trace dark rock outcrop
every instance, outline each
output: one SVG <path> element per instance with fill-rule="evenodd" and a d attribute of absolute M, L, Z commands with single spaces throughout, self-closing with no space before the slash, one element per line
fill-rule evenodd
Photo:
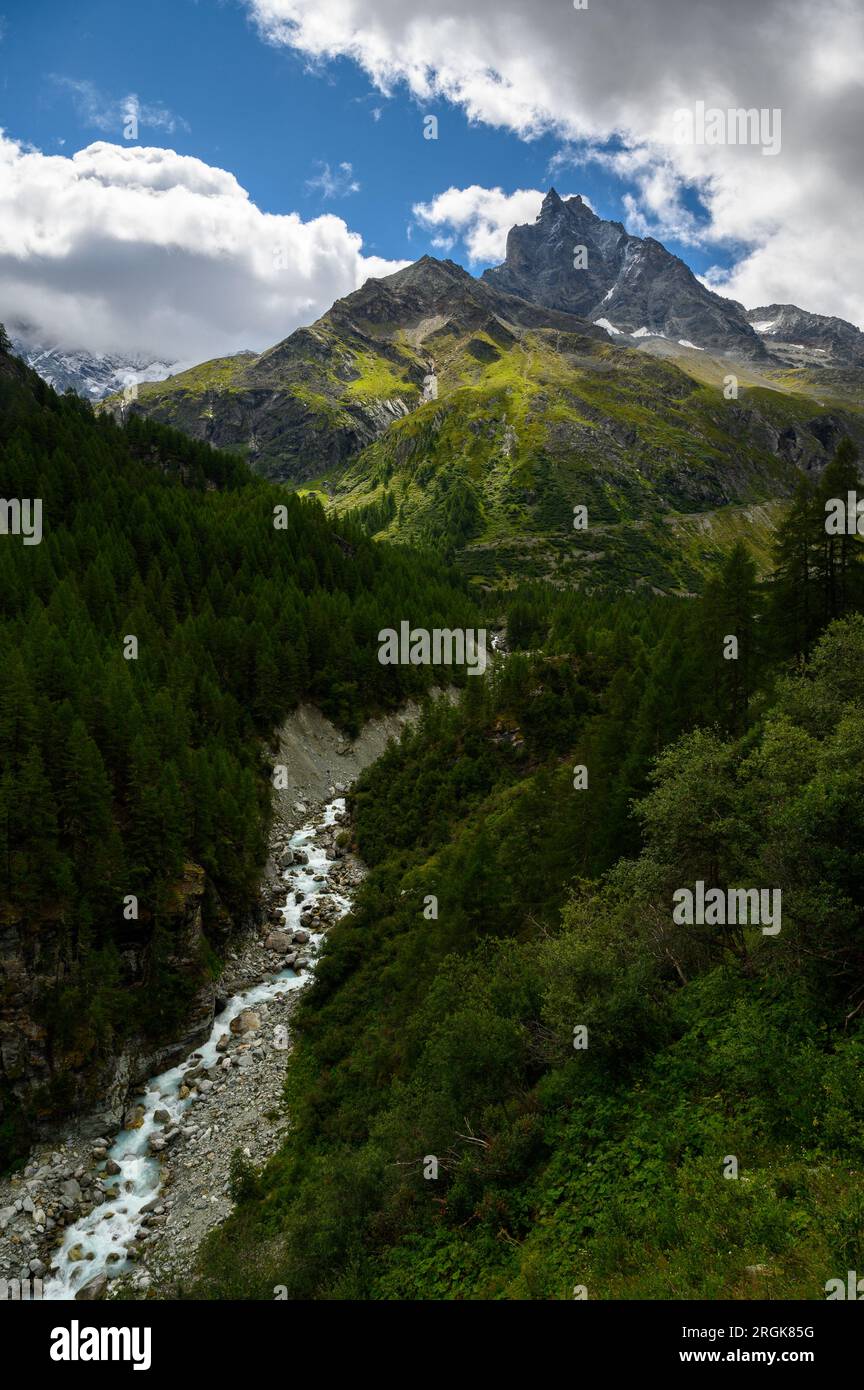
<path fill-rule="evenodd" d="M 579 195 L 563 201 L 553 188 L 544 199 L 537 222 L 513 227 L 508 236 L 505 263 L 484 272 L 484 283 L 541 305 L 577 315 L 594 322 L 603 319 L 623 334 L 646 336 L 646 332 L 727 355 L 759 360 L 767 357 L 763 343 L 749 324 L 743 306 L 705 288 L 685 263 L 652 238 L 630 236 L 621 223 L 599 218 Z M 584 266 L 575 269 L 577 247 L 585 247 Z"/>
<path fill-rule="evenodd" d="M 43 1000 L 58 984 L 71 979 L 62 925 L 7 911 L 0 921 L 0 1117 L 4 1099 L 19 1106 L 37 1131 L 49 1132 L 58 1117 L 88 1111 L 87 1132 L 95 1136 L 120 1126 L 130 1086 L 177 1061 L 208 1036 L 214 1015 L 215 985 L 202 966 L 204 873 L 199 866 L 188 863 L 176 888 L 167 927 L 173 950 L 163 965 L 190 989 L 181 1034 L 172 1024 L 170 1041 L 160 1046 L 157 1033 L 130 1033 L 104 1050 L 85 1038 L 65 1043 L 43 1021 Z M 123 985 L 131 994 L 144 987 L 151 961 L 151 934 L 142 921 L 141 930 L 121 945 Z"/>

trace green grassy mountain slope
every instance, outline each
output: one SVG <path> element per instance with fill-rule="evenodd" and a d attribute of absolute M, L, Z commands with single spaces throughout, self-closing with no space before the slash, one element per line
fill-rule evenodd
<path fill-rule="evenodd" d="M 773 362 L 741 364 L 659 339 L 645 339 L 647 351 L 618 343 L 603 328 L 562 311 L 529 302 L 472 276 L 454 263 L 426 257 L 398 273 L 367 284 L 260 356 L 248 354 L 207 363 L 163 382 L 144 385 L 125 410 L 177 426 L 197 439 L 242 448 L 256 472 L 316 492 L 337 514 L 356 510 L 369 534 L 442 549 L 479 583 L 542 577 L 558 583 L 648 585 L 674 592 L 698 587 L 712 559 L 739 535 L 747 538 L 762 564 L 777 511 L 794 488 L 799 469 L 819 473 L 844 433 L 864 444 L 864 418 L 859 404 L 843 390 L 820 394 L 820 383 Z M 588 529 L 573 530 L 575 506 L 588 507 Z"/>
<path fill-rule="evenodd" d="M 434 336 L 439 395 L 396 423 L 347 466 L 318 480 L 336 511 L 357 510 L 372 534 L 444 547 L 475 580 L 501 582 L 512 577 L 546 578 L 567 583 L 651 584 L 666 590 L 697 588 L 708 564 L 740 534 L 749 540 L 761 564 L 766 559 L 771 528 L 801 469 L 818 472 L 843 431 L 860 439 L 864 417 L 762 385 L 740 386 L 738 400 L 726 400 L 722 385 L 696 379 L 676 364 L 573 330 L 516 327 L 499 321 L 468 336 L 449 327 Z M 588 529 L 574 530 L 574 506 L 588 507 Z"/>
<path fill-rule="evenodd" d="M 276 479 L 299 482 L 325 469 L 340 466 L 422 402 L 426 380 L 434 365 L 424 342 L 440 326 L 457 320 L 463 327 L 489 320 L 498 304 L 511 298 L 486 288 L 453 263 L 424 259 L 388 278 L 368 281 L 360 290 L 339 301 L 311 327 L 301 328 L 261 355 L 246 353 L 205 363 L 158 383 L 140 384 L 135 401 L 112 397 L 107 408 L 146 415 L 219 447 L 241 448 L 257 472 Z M 515 316 L 541 320 L 546 314 L 519 303 Z"/>

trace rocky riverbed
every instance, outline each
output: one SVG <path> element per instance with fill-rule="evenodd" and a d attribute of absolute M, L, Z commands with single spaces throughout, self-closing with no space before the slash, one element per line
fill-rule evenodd
<path fill-rule="evenodd" d="M 235 1150 L 257 1167 L 272 1153 L 287 1122 L 282 1095 L 291 1013 L 328 928 L 347 910 L 364 869 L 347 849 L 342 788 L 338 783 L 324 809 L 297 801 L 288 813 L 280 802 L 271 837 L 271 855 L 262 888 L 265 912 L 261 928 L 229 957 L 219 983 L 219 1009 L 210 1038 L 178 1066 L 150 1080 L 132 1097 L 119 1133 L 79 1140 L 73 1130 L 57 1143 L 35 1150 L 23 1172 L 0 1184 L 0 1278 L 43 1281 L 46 1298 L 140 1297 L 151 1291 L 169 1297 L 187 1278 L 201 1240 L 230 1210 L 229 1170 Z"/>
<path fill-rule="evenodd" d="M 43 1281 L 45 1297 L 87 1299 L 109 1297 L 173 1296 L 187 1280 L 201 1239 L 230 1211 L 229 1172 L 234 1151 L 258 1166 L 273 1153 L 288 1119 L 283 1107 L 283 1082 L 292 1011 L 327 929 L 345 911 L 364 872 L 361 863 L 346 850 L 341 793 L 420 712 L 414 705 L 368 722 L 356 740 L 347 739 L 312 706 L 300 706 L 280 730 L 271 755 L 286 775 L 274 793 L 270 853 L 261 885 L 262 921 L 228 956 L 219 980 L 216 1015 L 210 1035 L 173 1068 L 156 1075 L 95 1115 L 81 1115 L 32 1151 L 23 1171 L 0 1181 L 0 1280 Z M 176 1046 L 163 1054 L 176 1060 Z M 439 693 L 452 701 L 454 690 Z"/>
<path fill-rule="evenodd" d="M 298 988 L 282 987 L 263 1002 L 244 1008 L 235 1016 L 217 1046 L 221 1051 L 211 1089 L 199 1094 L 190 1130 L 164 1163 L 162 1213 L 155 1207 L 148 1230 L 144 1255 L 149 1273 L 166 1297 L 189 1276 L 200 1241 L 231 1210 L 229 1179 L 232 1154 L 238 1151 L 257 1168 L 273 1153 L 288 1122 L 283 1097 L 285 1059 L 290 1043 L 290 1018 L 298 997 Z M 298 974 L 301 989 L 308 979 L 324 933 L 347 909 L 364 872 L 359 861 L 335 844 L 341 822 L 337 819 L 335 833 L 328 836 L 317 830 L 313 844 L 334 855 L 323 881 L 310 891 L 293 886 L 309 877 L 306 864 L 284 865 L 292 851 L 287 844 L 277 854 L 291 894 L 300 895 L 300 929 L 286 931 L 280 904 L 286 893 L 276 886 L 271 893 L 270 921 L 255 945 L 236 960 L 235 994 L 246 994 L 250 977 L 266 981 L 289 966 Z"/>

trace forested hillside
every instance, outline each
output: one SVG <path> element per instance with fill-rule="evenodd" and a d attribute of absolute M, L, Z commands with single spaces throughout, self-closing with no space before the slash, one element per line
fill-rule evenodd
<path fill-rule="evenodd" d="M 352 798 L 358 849 L 372 868 L 351 916 L 330 932 L 313 987 L 300 1003 L 286 1095 L 292 1125 L 281 1151 L 260 1174 L 236 1158 L 237 1213 L 207 1248 L 197 1295 L 267 1299 L 281 1285 L 290 1298 L 437 1299 L 568 1299 L 579 1286 L 592 1298 L 824 1298 L 825 1280 L 861 1265 L 864 888 L 861 859 L 864 725 L 859 691 L 864 639 L 857 540 L 826 537 L 819 496 L 804 484 L 776 546 L 773 583 L 760 587 L 743 547 L 734 550 L 700 601 L 593 599 L 536 588 L 514 595 L 507 620 L 512 650 L 486 682 L 468 685 L 458 710 L 438 706 L 360 781 Z M 782 890 L 782 930 L 674 925 L 672 892 L 699 879 L 725 888 L 769 885 Z M 836 485 L 855 459 L 843 446 L 828 478 Z M 723 660 L 723 636 L 739 633 L 739 661 Z"/>
<path fill-rule="evenodd" d="M 38 545 L 4 534 L 0 552 L 0 927 L 4 947 L 0 987 L 0 1134 L 5 1158 L 17 1152 L 31 1120 L 79 1103 L 97 1066 L 131 1033 L 165 1039 L 184 1017 L 198 982 L 219 967 L 213 951 L 253 904 L 265 850 L 271 786 L 265 739 L 299 699 L 308 698 L 349 732 L 370 712 L 394 707 L 436 679 L 433 668 L 379 665 L 377 631 L 404 618 L 429 625 L 473 621 L 473 609 L 460 586 L 436 563 L 375 545 L 351 524 L 332 526 L 316 503 L 288 496 L 252 477 L 241 461 L 139 418 L 122 428 L 70 395 L 62 398 L 5 352 L 0 357 L 0 491 L 4 498 L 41 499 L 43 537 Z M 199 893 L 203 870 L 203 941 L 195 959 L 184 959 L 180 937 L 188 883 Z"/>

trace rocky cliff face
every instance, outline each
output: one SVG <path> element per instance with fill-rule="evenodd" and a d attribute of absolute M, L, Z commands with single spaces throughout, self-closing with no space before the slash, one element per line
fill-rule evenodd
<path fill-rule="evenodd" d="M 804 366 L 846 368 L 853 367 L 864 368 L 864 334 L 854 325 L 840 318 L 811 313 L 791 304 L 772 304 L 747 311 L 748 321 L 774 355 L 793 366 Z"/>
<path fill-rule="evenodd" d="M 239 379 L 228 389 L 198 391 L 182 384 L 168 392 L 154 394 L 128 408 L 134 413 L 144 413 L 156 421 L 179 428 L 191 437 L 221 449 L 244 452 L 250 464 L 264 477 L 302 482 L 341 465 L 375 439 L 392 422 L 408 412 L 407 402 L 399 395 L 362 404 L 341 407 L 321 396 L 316 401 L 277 385 L 257 387 Z"/>
<path fill-rule="evenodd" d="M 606 327 L 611 334 L 654 335 L 732 356 L 759 360 L 767 356 L 763 343 L 749 323 L 742 305 L 707 290 L 682 261 L 653 239 L 628 235 L 621 223 L 599 218 L 579 195 L 563 201 L 553 188 L 546 196 L 536 223 L 513 227 L 508 236 L 505 263 L 484 273 L 484 282 L 536 303 L 571 313 Z M 578 247 L 584 247 L 584 266 L 576 267 Z"/>
<path fill-rule="evenodd" d="M 125 1037 L 117 1047 L 79 1036 L 72 1016 L 61 1031 L 43 1021 L 45 999 L 68 979 L 61 923 L 48 923 L 17 915 L 0 918 L 0 1116 L 16 1104 L 37 1128 L 50 1129 L 58 1117 L 86 1111 L 93 1134 L 118 1122 L 130 1086 L 186 1053 L 208 1034 L 214 1014 L 215 985 L 202 967 L 204 872 L 198 865 L 188 864 L 177 887 L 165 927 L 173 948 L 164 964 L 191 992 L 183 1027 L 166 1039 L 133 1035 Z M 122 984 L 131 993 L 146 989 L 151 960 L 148 932 L 128 939 L 122 952 Z"/>

